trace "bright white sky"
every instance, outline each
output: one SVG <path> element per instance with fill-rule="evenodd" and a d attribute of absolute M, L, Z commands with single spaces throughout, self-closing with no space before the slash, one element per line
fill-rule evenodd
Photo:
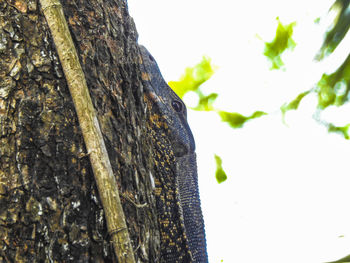
<path fill-rule="evenodd" d="M 254 262 L 281 263 L 319 263 L 338 259 L 350 253 L 350 210 L 349 165 L 350 143 L 338 135 L 328 134 L 325 128 L 311 119 L 318 101 L 315 96 L 308 96 L 303 100 L 298 110 L 286 113 L 287 126 L 282 123 L 279 109 L 282 104 L 295 98 L 300 92 L 311 89 L 324 72 L 332 72 L 350 52 L 350 40 L 346 39 L 331 59 L 319 64 L 314 63 L 313 59 L 322 42 L 322 34 L 329 24 L 329 18 L 324 18 L 318 27 L 313 23 L 316 18 L 325 16 L 333 1 L 325 0 L 296 1 L 267 0 L 263 1 L 153 0 L 129 0 L 129 10 L 135 21 L 139 35 L 139 42 L 147 47 L 156 59 L 166 80 L 178 80 L 186 67 L 195 65 L 207 54 L 219 68 L 216 73 L 203 87 L 204 91 L 220 93 L 215 106 L 223 110 L 249 115 L 258 109 L 268 112 L 268 116 L 248 122 L 243 129 L 232 129 L 222 122 L 215 113 L 189 111 L 189 121 L 196 139 L 202 207 L 205 218 L 209 258 L 211 263 L 227 262 L 250 263 Z M 296 49 L 283 57 L 286 67 L 285 71 L 269 71 L 268 61 L 263 55 L 264 41 L 271 41 L 275 33 L 277 15 L 283 24 L 297 21 L 293 38 L 297 44 Z M 322 117 L 338 125 L 347 125 L 350 110 L 348 105 L 339 109 L 331 108 L 323 113 Z M 215 169 L 214 152 L 222 157 L 228 180 L 220 185 L 215 181 Z M 193 103 L 188 95 L 186 102 Z"/>

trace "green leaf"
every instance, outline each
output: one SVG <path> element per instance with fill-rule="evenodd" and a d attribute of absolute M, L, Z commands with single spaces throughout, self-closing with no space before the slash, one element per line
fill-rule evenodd
<path fill-rule="evenodd" d="M 289 103 L 286 103 L 281 106 L 281 109 L 280 107 L 283 116 L 284 118 L 285 113 L 290 110 L 296 110 L 298 107 L 301 101 L 306 95 L 310 93 L 310 90 L 304 92 L 299 94 L 296 98 Z"/>
<path fill-rule="evenodd" d="M 227 180 L 227 176 L 225 172 L 222 167 L 222 160 L 219 156 L 215 154 L 214 156 L 216 163 L 216 172 L 215 176 L 218 183 L 221 183 Z"/>
<path fill-rule="evenodd" d="M 349 130 L 350 124 L 348 124 L 344 126 L 334 126 L 333 124 L 329 124 L 328 128 L 328 132 L 341 133 L 344 137 L 345 139 L 349 140 L 350 138 L 349 134 Z"/>
<path fill-rule="evenodd" d="M 318 105 L 322 110 L 330 105 L 342 106 L 341 105 L 348 101 L 348 97 L 350 86 L 350 54 L 348 56 L 341 66 L 332 74 L 323 74 L 317 85 L 318 101 Z"/>
<path fill-rule="evenodd" d="M 296 44 L 292 38 L 293 30 L 294 25 L 295 26 L 296 22 L 291 23 L 286 25 L 283 25 L 280 21 L 278 17 L 275 19 L 278 21 L 278 25 L 276 30 L 276 34 L 274 40 L 270 42 L 265 42 L 265 46 L 264 55 L 270 60 L 272 64 L 271 69 L 280 69 L 284 64 L 281 58 L 282 53 L 286 50 L 288 49 L 293 50 L 296 45 Z"/>
<path fill-rule="evenodd" d="M 212 93 L 206 96 L 199 94 L 200 99 L 197 106 L 193 109 L 195 110 L 204 111 L 210 111 L 214 110 L 214 107 L 212 105 L 218 96 L 218 94 L 216 93 Z"/>
<path fill-rule="evenodd" d="M 223 122 L 227 122 L 232 128 L 241 128 L 243 125 L 249 118 L 244 116 L 240 114 L 235 112 L 230 112 L 220 111 L 218 112 Z"/>
<path fill-rule="evenodd" d="M 260 117 L 264 115 L 267 115 L 267 113 L 261 111 L 257 111 L 252 114 L 251 116 L 247 117 L 240 114 L 236 112 L 230 112 L 222 111 L 218 111 L 219 116 L 220 116 L 222 121 L 225 122 L 226 122 L 233 128 L 241 128 L 245 122 L 251 119 Z"/>
<path fill-rule="evenodd" d="M 350 255 L 347 256 L 336 261 L 328 262 L 326 263 L 350 263 Z"/>
<path fill-rule="evenodd" d="M 250 119 L 258 118 L 264 115 L 266 115 L 268 114 L 262 111 L 257 111 L 253 113 L 249 118 Z"/>
<path fill-rule="evenodd" d="M 202 61 L 193 67 L 186 68 L 185 73 L 181 77 L 179 81 L 170 81 L 168 84 L 175 92 L 181 99 L 187 92 L 192 91 L 196 92 L 199 90 L 199 86 L 209 79 L 215 73 L 216 67 L 211 63 L 211 59 L 209 57 L 203 56 Z"/>
<path fill-rule="evenodd" d="M 323 109 L 329 106 L 330 105 L 334 104 L 336 98 L 330 79 L 330 75 L 324 74 L 323 75 L 318 83 L 318 103 L 319 107 Z"/>
<path fill-rule="evenodd" d="M 331 28 L 325 35 L 325 39 L 321 48 L 316 58 L 317 60 L 321 60 L 325 57 L 332 53 L 343 39 L 348 31 L 350 26 L 350 13 L 348 9 L 350 1 L 348 0 L 337 0 L 329 10 L 332 11 L 332 15 L 335 11 L 337 14 L 334 19 L 333 24 Z"/>

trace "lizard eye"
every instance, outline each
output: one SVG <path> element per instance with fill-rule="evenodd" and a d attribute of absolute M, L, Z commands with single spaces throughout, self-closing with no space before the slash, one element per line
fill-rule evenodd
<path fill-rule="evenodd" d="M 172 104 L 173 109 L 177 112 L 181 112 L 183 108 L 183 106 L 181 102 L 177 100 L 173 100 L 171 106 Z"/>

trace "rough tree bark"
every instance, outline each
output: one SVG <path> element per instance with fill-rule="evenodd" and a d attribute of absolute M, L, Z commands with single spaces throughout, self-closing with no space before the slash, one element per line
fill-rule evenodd
<path fill-rule="evenodd" d="M 48 26 L 37 0 L 0 0 L 0 262 L 118 262 L 111 247 L 101 204 L 72 101 Z M 132 19 L 128 13 L 126 1 L 120 0 L 101 0 L 97 1 L 81 0 L 72 1 L 60 0 L 75 43 L 102 131 L 121 196 L 122 203 L 135 254 L 135 259 L 140 262 L 157 262 L 159 253 L 159 234 L 150 174 L 153 168 L 150 146 L 151 140 L 146 128 L 147 112 L 143 99 L 139 52 L 137 44 L 137 33 Z"/>

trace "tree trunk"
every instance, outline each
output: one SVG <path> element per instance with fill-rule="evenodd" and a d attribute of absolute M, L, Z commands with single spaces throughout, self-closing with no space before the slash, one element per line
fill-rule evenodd
<path fill-rule="evenodd" d="M 0 213 L 0 262 L 118 262 L 111 247 L 103 211 L 90 164 L 85 148 L 74 107 L 47 23 L 37 0 L 0 0 Z M 128 13 L 126 2 L 122 0 L 97 1 L 81 0 L 71 1 L 61 0 L 64 11 L 83 69 L 121 195 L 121 199 L 137 262 L 159 262 L 160 240 L 155 203 L 150 175 L 153 169 L 151 139 L 146 127 L 148 116 L 143 98 L 139 51 L 137 44 L 137 33 L 132 19 Z"/>

